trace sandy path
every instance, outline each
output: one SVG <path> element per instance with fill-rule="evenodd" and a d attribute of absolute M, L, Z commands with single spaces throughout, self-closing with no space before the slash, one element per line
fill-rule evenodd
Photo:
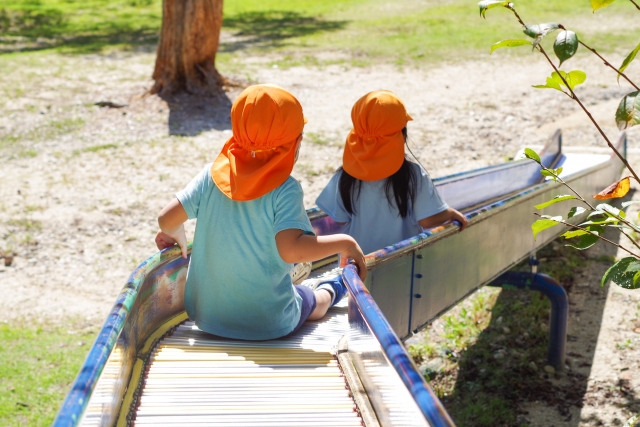
<path fill-rule="evenodd" d="M 48 56 L 29 60 L 9 59 L 11 71 L 3 77 L 3 85 L 19 93 L 2 106 L 1 133 L 16 136 L 21 140 L 2 151 L 4 176 L 0 188 L 4 249 L 18 252 L 13 265 L 0 274 L 0 287 L 19 288 L 21 292 L 7 292 L 1 303 L 3 320 L 19 318 L 55 318 L 76 316 L 97 321 L 103 318 L 132 268 L 154 251 L 155 216 L 161 206 L 214 156 L 230 133 L 227 116 L 229 101 L 185 122 L 176 121 L 177 113 L 156 97 L 136 99 L 148 86 L 153 56 L 143 54 L 108 57 L 64 57 Z M 484 62 L 427 69 L 397 69 L 385 66 L 370 69 L 345 69 L 336 66 L 323 69 L 264 69 L 258 72 L 257 81 L 278 83 L 290 89 L 300 98 L 308 118 L 307 137 L 294 173 L 306 189 L 305 204 L 309 207 L 341 159 L 341 142 L 349 129 L 350 109 L 355 99 L 370 90 L 387 87 L 403 98 L 413 119 L 409 132 L 414 151 L 434 177 L 504 161 L 523 145 L 541 143 L 560 123 L 554 120 L 562 110 L 572 128 L 565 127 L 565 141 L 570 144 L 602 146 L 591 127 L 583 128 L 584 120 L 569 99 L 551 90 L 532 90 L 529 85 L 541 82 L 548 71 L 541 61 L 525 67 L 522 63 L 511 64 L 493 57 Z M 609 74 L 590 62 L 583 64 L 591 77 L 582 92 L 586 104 L 602 104 L 607 108 L 595 108 L 610 116 L 612 104 L 627 88 L 618 88 Z M 91 104 L 106 100 L 131 104 L 123 109 L 99 108 Z M 167 136 L 170 121 L 173 133 L 200 133 L 193 137 Z M 606 129 L 614 139 L 617 131 L 609 125 Z M 231 100 L 238 90 L 228 93 Z"/>

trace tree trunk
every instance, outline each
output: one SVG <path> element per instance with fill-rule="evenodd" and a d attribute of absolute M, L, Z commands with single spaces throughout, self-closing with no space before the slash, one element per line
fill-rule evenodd
<path fill-rule="evenodd" d="M 195 94 L 213 94 L 219 91 L 224 82 L 223 78 L 217 71 L 215 67 L 215 58 L 218 47 L 223 15 L 223 0 L 163 0 L 163 19 L 162 26 L 153 78 L 156 82 L 150 92 L 165 95 L 183 91 Z"/>

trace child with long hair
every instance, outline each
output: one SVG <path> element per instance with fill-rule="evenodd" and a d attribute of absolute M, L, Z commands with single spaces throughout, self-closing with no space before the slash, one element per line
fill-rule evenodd
<path fill-rule="evenodd" d="M 207 165 L 158 215 L 159 231 L 155 240 L 159 250 L 178 244 L 185 259 L 187 255 L 187 241 L 183 224 L 188 219 L 197 219 L 184 297 L 187 314 L 201 330 L 219 336 L 248 340 L 275 339 L 295 332 L 306 319 L 317 320 L 347 292 L 342 282 L 321 283 L 315 290 L 305 286 L 293 286 L 290 274 L 292 264 L 316 260 L 338 253 L 342 259 L 353 258 L 363 280 L 367 273 L 363 253 L 353 238 L 343 234 L 317 237 L 304 210 L 302 186 L 290 175 L 296 161 L 305 122 L 301 105 L 292 94 L 275 85 L 257 85 L 246 88 L 235 101 L 231 109 L 232 135 L 214 162 Z"/>
<path fill-rule="evenodd" d="M 469 223 L 463 214 L 451 208 L 442 200 L 427 173 L 421 166 L 408 160 L 405 156 L 404 147 L 407 137 L 407 122 L 412 119 L 407 113 L 403 102 L 391 91 L 377 91 L 366 94 L 356 102 L 351 113 L 353 128 L 347 137 L 343 155 L 343 164 L 333 176 L 316 201 L 317 205 L 335 221 L 344 225 L 343 231 L 354 238 L 366 254 L 421 233 L 425 229 L 432 228 L 448 221 L 459 221 L 461 232 Z"/>

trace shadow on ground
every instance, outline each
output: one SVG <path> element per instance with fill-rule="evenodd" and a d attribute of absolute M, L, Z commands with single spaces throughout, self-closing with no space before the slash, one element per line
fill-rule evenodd
<path fill-rule="evenodd" d="M 312 35 L 317 33 L 341 30 L 347 25 L 348 21 L 328 21 L 312 16 L 308 16 L 292 11 L 286 11 L 270 10 L 272 11 L 250 12 L 242 13 L 235 16 L 224 18 L 223 28 L 234 33 L 233 40 L 221 44 L 220 52 L 233 52 L 254 47 L 279 47 L 285 45 L 289 39 Z"/>
<path fill-rule="evenodd" d="M 106 46 L 117 45 L 147 51 L 154 51 L 158 38 L 161 19 L 155 21 L 149 16 L 145 15 L 143 23 L 130 17 L 120 19 L 116 18 L 109 19 L 103 16 L 98 12 L 87 22 L 79 23 L 72 19 L 80 16 L 70 12 L 66 13 L 59 9 L 38 7 L 19 10 L 0 9 L 0 53 L 31 51 L 63 47 L 67 52 L 81 54 L 98 52 Z"/>
<path fill-rule="evenodd" d="M 195 95 L 183 93 L 174 95 L 161 95 L 162 99 L 167 102 L 169 108 L 168 131 L 169 135 L 195 136 L 203 132 L 211 130 L 224 130 L 231 129 L 230 116 L 230 111 L 232 103 L 226 93 L 221 88 L 216 94 L 207 96 Z"/>
<path fill-rule="evenodd" d="M 79 17 L 85 12 L 65 12 L 52 8 L 41 8 L 14 10 L 0 8 L 0 53 L 41 50 L 55 48 L 63 48 L 70 53 L 93 53 L 111 45 L 117 45 L 137 50 L 154 51 L 158 41 L 162 19 L 145 9 L 138 20 L 128 15 L 112 18 L 104 15 L 103 11 L 93 13 L 89 22 Z M 254 47 L 270 48 L 284 46 L 289 39 L 343 29 L 349 21 L 328 21 L 315 16 L 307 16 L 297 12 L 290 11 L 270 10 L 272 11 L 247 12 L 223 18 L 223 29 L 233 32 L 232 40 L 221 42 L 220 52 L 232 52 Z"/>
<path fill-rule="evenodd" d="M 477 341 L 459 355 L 457 373 L 437 376 L 431 382 L 436 389 L 447 381 L 455 383 L 442 400 L 458 427 L 507 426 L 532 426 L 528 406 L 545 407 L 556 414 L 550 417 L 563 422 L 555 425 L 577 427 L 582 423 L 596 426 L 609 424 L 610 420 L 601 420 L 592 414 L 589 419 L 580 419 L 580 409 L 585 405 L 597 407 L 607 402 L 625 406 L 633 413 L 640 412 L 640 397 L 627 380 L 612 378 L 610 382 L 588 384 L 609 287 L 600 287 L 600 278 L 611 264 L 617 252 L 617 247 L 600 242 L 589 250 L 580 252 L 563 246 L 565 241 L 558 239 L 537 253 L 542 262 L 539 271 L 555 278 L 562 284 L 569 296 L 569 331 L 567 343 L 567 365 L 563 372 L 554 372 L 547 364 L 548 329 L 550 304 L 544 295 L 532 291 L 502 290 L 492 310 L 490 324 L 477 337 Z M 616 242 L 618 237 L 615 231 L 607 231 L 606 236 Z M 519 269 L 528 269 L 527 265 L 520 265 Z M 630 193 L 624 200 L 630 200 Z"/>

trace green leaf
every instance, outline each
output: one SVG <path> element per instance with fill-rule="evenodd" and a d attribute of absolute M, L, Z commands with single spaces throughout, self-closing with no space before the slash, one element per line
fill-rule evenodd
<path fill-rule="evenodd" d="M 629 289 L 636 289 L 638 286 L 640 279 L 640 261 L 636 259 L 636 261 L 634 261 L 630 262 L 626 269 L 624 274 L 633 275 L 632 280 L 631 286 L 633 286 Z M 625 287 L 627 286 L 622 286 Z"/>
<path fill-rule="evenodd" d="M 591 0 L 592 11 L 594 12 L 599 9 L 607 6 L 614 2 L 616 0 Z"/>
<path fill-rule="evenodd" d="M 598 235 L 586 233 L 580 237 L 577 242 L 570 243 L 564 246 L 572 247 L 579 250 L 583 250 L 587 249 L 591 247 L 596 243 L 597 243 L 599 239 Z"/>
<path fill-rule="evenodd" d="M 529 40 L 515 39 L 509 39 L 507 40 L 503 40 L 493 44 L 491 47 L 490 55 L 491 54 L 497 49 L 507 47 L 515 47 L 525 45 L 532 45 L 532 42 L 528 41 Z"/>
<path fill-rule="evenodd" d="M 480 14 L 480 16 L 486 19 L 485 15 L 487 10 L 495 7 L 502 6 L 506 6 L 509 4 L 509 0 L 504 1 L 502 0 L 483 0 L 478 3 Z"/>
<path fill-rule="evenodd" d="M 640 281 L 640 271 L 639 271 L 635 273 L 633 279 L 633 284 L 635 290 L 638 286 Z"/>
<path fill-rule="evenodd" d="M 560 168 L 554 169 L 541 169 L 540 173 L 544 176 L 555 182 L 559 182 L 557 177 L 562 173 L 563 168 L 561 166 Z"/>
<path fill-rule="evenodd" d="M 569 212 L 567 218 L 571 218 L 575 216 L 577 216 L 585 212 L 586 210 L 585 208 L 581 207 L 572 207 Z"/>
<path fill-rule="evenodd" d="M 622 73 L 635 58 L 638 53 L 640 50 L 640 42 L 636 47 L 625 59 L 619 69 L 620 72 Z M 620 75 L 619 73 L 617 78 L 619 83 Z"/>
<path fill-rule="evenodd" d="M 565 239 L 568 239 L 581 236 L 583 235 L 590 234 L 586 231 L 578 229 L 574 230 L 568 231 L 561 235 L 563 237 L 565 237 Z"/>
<path fill-rule="evenodd" d="M 544 23 L 542 24 L 538 24 L 526 26 L 523 32 L 527 35 L 533 38 L 536 38 L 540 36 L 545 36 L 550 32 L 559 29 L 559 25 L 556 23 Z"/>
<path fill-rule="evenodd" d="M 534 38 L 533 47 L 534 49 L 546 35 L 551 32 L 559 29 L 559 25 L 556 23 L 542 23 L 544 24 L 539 24 L 527 26 L 523 31 L 527 36 Z"/>
<path fill-rule="evenodd" d="M 607 281 L 611 281 L 624 288 L 631 289 L 637 289 L 638 281 L 636 280 L 634 285 L 634 279 L 636 275 L 640 270 L 640 261 L 634 257 L 627 257 L 618 261 L 609 268 L 602 277 L 601 286 L 605 285 Z"/>
<path fill-rule="evenodd" d="M 525 148 L 524 151 L 525 157 L 526 157 L 537 162 L 537 163 L 541 163 L 541 161 L 539 155 L 533 150 L 529 148 Z"/>
<path fill-rule="evenodd" d="M 531 225 L 533 234 L 535 240 L 538 234 L 544 230 L 550 228 L 559 224 L 562 219 L 561 216 L 552 217 L 544 215 L 543 218 L 536 221 Z"/>
<path fill-rule="evenodd" d="M 543 209 L 554 204 L 565 200 L 576 199 L 576 197 L 571 195 L 558 195 L 553 198 L 553 199 L 543 203 L 535 206 L 536 209 Z"/>
<path fill-rule="evenodd" d="M 558 178 L 554 174 L 547 170 L 543 169 L 539 172 L 544 176 L 545 176 L 547 180 L 551 180 L 555 182 L 558 182 Z"/>
<path fill-rule="evenodd" d="M 602 235 L 603 234 L 605 229 L 604 226 L 598 225 L 591 225 L 587 227 L 588 230 L 596 233 L 600 235 Z"/>
<path fill-rule="evenodd" d="M 597 225 L 605 225 L 616 224 L 620 221 L 615 218 L 611 217 L 607 217 L 596 219 L 590 220 L 580 224 L 580 226 Z"/>
<path fill-rule="evenodd" d="M 580 250 L 584 250 L 589 248 L 594 245 L 598 241 L 599 237 L 604 231 L 604 227 L 599 225 L 592 225 L 585 227 L 585 231 L 579 229 L 566 232 L 562 235 L 565 239 L 569 239 L 577 237 L 581 237 L 576 241 L 574 241 L 566 245 L 574 248 Z"/>
<path fill-rule="evenodd" d="M 578 70 L 574 70 L 563 76 L 569 85 L 570 88 L 573 89 L 578 85 L 583 83 L 585 82 L 587 77 L 585 72 Z M 562 70 L 561 73 L 563 73 Z"/>
<path fill-rule="evenodd" d="M 546 172 L 542 174 L 544 175 L 547 176 L 552 176 L 556 175 L 556 176 L 560 175 L 563 169 L 562 167 L 556 169 L 550 168 L 548 170 L 542 169 Z"/>
<path fill-rule="evenodd" d="M 616 122 L 619 129 L 622 130 L 640 124 L 640 91 L 636 91 L 626 95 L 621 101 L 616 112 Z"/>
<path fill-rule="evenodd" d="M 546 85 L 535 85 L 532 87 L 537 88 L 552 88 L 560 91 L 564 93 L 564 92 L 561 87 L 564 83 L 556 71 L 552 72 L 551 77 L 546 78 Z"/>
<path fill-rule="evenodd" d="M 617 208 L 605 203 L 601 203 L 596 206 L 596 212 L 601 211 L 609 215 L 619 216 L 619 217 L 623 218 L 627 217 L 626 216 L 625 212 Z"/>
<path fill-rule="evenodd" d="M 540 174 L 545 177 L 549 180 L 556 182 L 558 182 L 558 178 L 552 173 L 550 172 L 554 170 L 553 169 L 549 170 L 545 169 L 540 169 Z"/>
<path fill-rule="evenodd" d="M 564 82 L 560 76 L 564 77 L 567 82 L 568 86 L 572 89 L 586 81 L 586 73 L 579 70 L 575 70 L 568 73 L 561 70 L 558 73 L 554 71 L 551 76 L 547 78 L 546 85 L 534 85 L 533 88 L 552 88 L 564 92 L 560 86 L 563 86 L 567 87 Z"/>
<path fill-rule="evenodd" d="M 609 214 L 605 212 L 597 210 L 590 213 L 587 218 L 589 220 L 579 225 L 585 225 L 583 226 L 598 224 L 596 225 L 615 223 L 620 222 Z"/>
<path fill-rule="evenodd" d="M 577 36 L 575 32 L 567 30 L 564 30 L 559 33 L 554 43 L 553 48 L 556 55 L 560 61 L 559 66 L 561 66 L 563 62 L 575 55 L 579 45 Z"/>

